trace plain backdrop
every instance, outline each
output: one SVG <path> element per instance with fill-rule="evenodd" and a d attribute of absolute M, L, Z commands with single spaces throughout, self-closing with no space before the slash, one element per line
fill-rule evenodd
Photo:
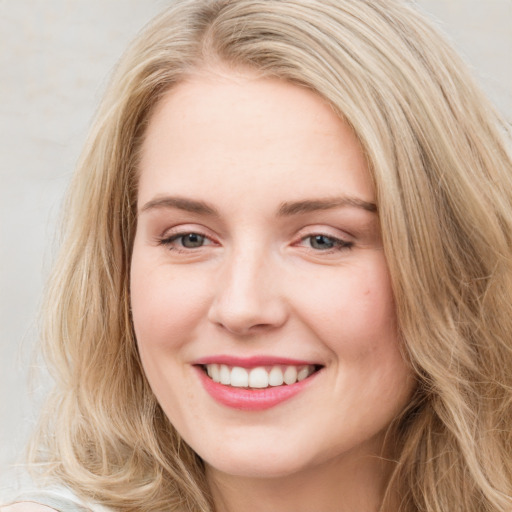
<path fill-rule="evenodd" d="M 147 21 L 169 4 L 171 0 L 0 0 L 0 488 L 9 486 L 9 469 L 19 456 L 28 434 L 34 423 L 45 386 L 37 383 L 29 393 L 28 378 L 33 371 L 32 349 L 37 336 L 37 314 L 43 284 L 48 274 L 55 251 L 55 228 L 61 202 L 92 118 L 113 67 L 126 45 Z M 508 121 L 512 121 L 512 0 L 416 0 L 419 7 L 427 13 L 466 59 L 483 87 Z"/>

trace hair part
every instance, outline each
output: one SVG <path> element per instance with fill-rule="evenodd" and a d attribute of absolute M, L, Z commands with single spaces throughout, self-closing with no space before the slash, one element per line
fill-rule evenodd
<path fill-rule="evenodd" d="M 315 91 L 352 127 L 363 147 L 374 182 L 385 250 L 395 295 L 403 354 L 414 370 L 419 384 L 412 403 L 391 426 L 388 438 L 395 446 L 396 465 L 381 509 L 404 512 L 462 510 L 503 512 L 512 506 L 512 418 L 511 409 L 512 371 L 512 167 L 507 128 L 472 81 L 460 59 L 429 24 L 407 4 L 393 0 L 179 0 L 143 31 L 121 60 L 99 110 L 67 198 L 63 243 L 45 300 L 43 345 L 56 384 L 32 445 L 33 460 L 78 493 L 119 510 L 168 510 L 211 511 L 213 507 L 200 458 L 182 441 L 156 401 L 144 375 L 137 350 L 130 317 L 129 265 L 136 224 L 138 162 L 147 124 L 161 97 L 183 80 L 223 68 L 250 69 L 266 77 L 276 77 Z"/>

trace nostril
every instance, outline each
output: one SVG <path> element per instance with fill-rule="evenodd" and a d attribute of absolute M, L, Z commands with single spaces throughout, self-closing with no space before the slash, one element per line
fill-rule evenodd
<path fill-rule="evenodd" d="M 265 331 L 283 325 L 286 321 L 288 314 L 287 301 L 276 291 L 275 286 L 270 286 L 260 279 L 257 272 L 252 268 L 248 268 L 245 260 L 234 262 L 227 276 L 220 275 L 214 297 L 209 309 L 208 316 L 209 321 L 221 328 L 233 334 L 248 335 Z"/>

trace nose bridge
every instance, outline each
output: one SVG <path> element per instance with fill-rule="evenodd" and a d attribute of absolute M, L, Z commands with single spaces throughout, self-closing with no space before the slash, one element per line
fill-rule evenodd
<path fill-rule="evenodd" d="M 211 306 L 210 315 L 210 320 L 234 333 L 245 334 L 265 328 L 277 327 L 285 321 L 286 315 L 284 299 L 279 288 L 278 269 L 274 258 L 261 244 L 247 243 L 233 248 L 230 255 L 224 262 L 216 283 L 215 296 Z"/>

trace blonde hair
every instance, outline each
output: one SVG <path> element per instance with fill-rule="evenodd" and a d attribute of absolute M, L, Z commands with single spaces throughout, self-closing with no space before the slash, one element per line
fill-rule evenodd
<path fill-rule="evenodd" d="M 46 298 L 43 346 L 56 383 L 33 443 L 33 460 L 78 493 L 119 510 L 213 511 L 201 461 L 180 438 L 156 402 L 142 371 L 131 324 L 128 276 L 132 243 L 136 225 L 137 159 L 149 117 L 160 96 L 191 74 L 219 62 L 235 67 L 252 67 L 265 76 L 277 77 L 317 91 L 352 126 L 363 146 L 374 181 L 385 249 L 396 300 L 403 352 L 418 377 L 415 397 L 388 433 L 396 449 L 396 463 L 381 510 L 406 512 L 501 511 L 512 509 L 512 167 L 505 126 L 476 87 L 455 53 L 423 18 L 403 2 L 388 0 L 180 0 L 148 26 L 123 57 L 100 108 L 68 196 L 63 243 Z"/>

